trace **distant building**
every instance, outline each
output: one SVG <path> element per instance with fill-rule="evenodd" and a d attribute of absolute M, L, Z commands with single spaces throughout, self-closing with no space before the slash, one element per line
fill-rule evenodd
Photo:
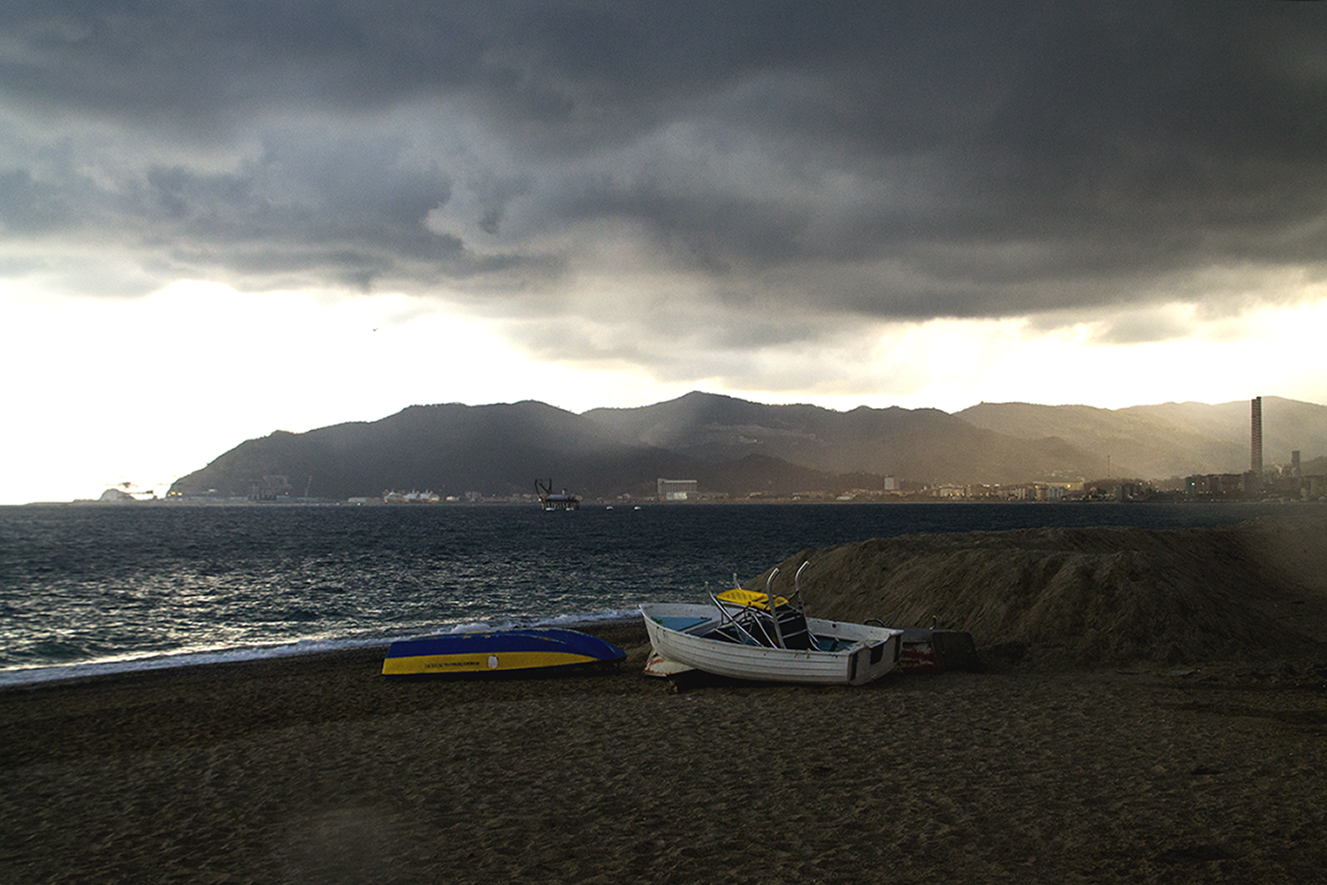
<path fill-rule="evenodd" d="M 694 480 L 680 480 L 657 478 L 657 497 L 659 501 L 684 501 L 698 494 L 698 482 Z"/>
<path fill-rule="evenodd" d="M 293 489 L 287 475 L 264 475 L 261 482 L 251 482 L 249 492 L 248 499 L 258 501 L 268 501 L 275 500 L 280 497 L 288 497 Z"/>
<path fill-rule="evenodd" d="M 1030 484 L 1033 499 L 1037 501 L 1050 502 L 1058 502 L 1064 500 L 1068 484 L 1058 483 L 1052 483 L 1038 482 Z"/>
<path fill-rule="evenodd" d="M 1222 474 L 1192 475 L 1185 479 L 1185 494 L 1191 497 L 1226 497 L 1250 491 L 1249 482 L 1251 474 Z"/>
<path fill-rule="evenodd" d="M 385 491 L 382 499 L 384 503 L 393 504 L 416 504 L 420 503 L 429 504 L 438 503 L 442 500 L 438 494 L 431 491 L 420 492 L 416 490 L 405 493 L 393 490 Z"/>

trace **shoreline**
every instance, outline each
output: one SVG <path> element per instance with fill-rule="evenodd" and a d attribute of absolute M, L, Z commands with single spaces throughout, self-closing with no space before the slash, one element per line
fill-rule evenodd
<path fill-rule="evenodd" d="M 1116 500 L 1095 498 L 1089 499 L 1039 500 L 1031 499 L 963 497 L 944 498 L 928 495 L 882 495 L 844 499 L 823 497 L 762 497 L 739 499 L 704 498 L 682 501 L 596 499 L 582 500 L 582 509 L 720 506 L 862 505 L 1013 506 L 1174 506 L 1323 507 L 1327 499 L 1298 499 L 1279 497 L 1255 498 L 1165 498 Z M 269 508 L 359 508 L 452 509 L 503 508 L 541 510 L 537 501 L 495 499 L 472 502 L 398 503 L 333 500 L 256 501 L 247 499 L 221 499 L 191 498 L 182 500 L 162 497 L 129 501 L 103 501 L 96 499 L 78 499 L 70 501 L 40 501 L 0 504 L 4 508 L 55 508 L 134 509 L 134 505 L 207 508 L 240 507 Z"/>
<path fill-rule="evenodd" d="M 192 667 L 202 667 L 323 654 L 332 654 L 364 648 L 377 649 L 381 655 L 395 639 L 431 634 L 418 632 L 398 636 L 317 640 L 302 640 L 280 645 L 240 647 L 202 651 L 188 651 L 123 659 L 101 660 L 0 669 L 0 691 L 32 685 Z M 610 630 L 638 619 L 630 617 L 606 617 L 601 619 L 573 620 L 551 617 L 519 626 L 562 627 L 583 632 L 591 632 L 602 627 Z M 509 629 L 513 625 L 503 624 L 485 630 Z"/>
<path fill-rule="evenodd" d="M 7 822 L 0 881 L 578 882 L 957 881 L 1109 881 L 1312 880 L 1327 861 L 1320 778 L 1327 765 L 1327 690 L 1246 667 L 1176 671 L 1112 669 L 1064 672 L 1017 667 L 985 673 L 893 674 L 862 688 L 711 683 L 678 694 L 639 671 L 649 647 L 642 624 L 592 630 L 629 652 L 621 666 L 519 678 L 467 678 L 398 682 L 380 677 L 381 652 L 370 648 L 99 677 L 0 690 L 0 818 Z"/>
<path fill-rule="evenodd" d="M 1237 655 L 1287 659 L 1327 655 L 1327 554 L 1324 513 L 1293 517 L 1277 516 L 1227 525 L 1150 529 L 1127 526 L 1013 528 L 995 531 L 919 532 L 807 549 L 778 564 L 784 579 L 814 557 L 816 566 L 804 582 L 808 600 L 818 615 L 857 623 L 874 617 L 899 627 L 941 625 L 971 633 L 979 649 L 1054 655 L 1071 664 L 1106 664 L 1135 660 L 1193 664 Z M 437 632 L 559 626 L 591 632 L 639 619 L 635 609 L 603 609 L 540 617 L 492 617 L 363 635 L 95 660 L 26 665 L 0 670 L 0 689 L 105 675 L 298 656 L 358 647 L 384 647 L 397 639 Z M 763 586 L 763 574 L 747 582 Z"/>

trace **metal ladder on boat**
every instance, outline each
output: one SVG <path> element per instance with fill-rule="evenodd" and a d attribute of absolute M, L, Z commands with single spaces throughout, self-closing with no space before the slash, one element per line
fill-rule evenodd
<path fill-rule="evenodd" d="M 710 597 L 720 613 L 720 622 L 732 626 L 738 640 L 748 644 L 792 650 L 816 650 L 816 639 L 809 629 L 804 610 L 804 604 L 800 591 L 800 576 L 810 561 L 803 563 L 794 576 L 795 590 L 792 599 L 781 600 L 773 593 L 773 581 L 779 573 L 779 568 L 773 569 L 767 579 L 764 600 L 754 599 L 738 606 L 727 604 L 711 593 Z"/>

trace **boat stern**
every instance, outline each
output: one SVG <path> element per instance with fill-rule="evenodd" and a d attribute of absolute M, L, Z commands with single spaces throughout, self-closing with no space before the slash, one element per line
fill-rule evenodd
<path fill-rule="evenodd" d="M 894 669 L 899 659 L 901 651 L 901 631 L 894 631 L 889 637 L 865 644 L 853 653 L 849 662 L 848 682 L 853 685 L 863 685 L 880 678 Z"/>

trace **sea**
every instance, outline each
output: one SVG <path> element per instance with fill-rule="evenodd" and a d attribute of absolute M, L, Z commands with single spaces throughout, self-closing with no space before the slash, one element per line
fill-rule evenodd
<path fill-rule="evenodd" d="M 706 504 L 586 506 L 577 511 L 546 512 L 533 505 L 262 506 L 42 505 L 0 507 L 0 687 L 80 676 L 250 659 L 384 644 L 392 639 L 429 633 L 524 626 L 579 625 L 634 617 L 641 601 L 698 601 L 708 584 L 717 592 L 734 579 L 746 581 L 804 549 L 913 533 L 985 531 L 1040 527 L 1134 526 L 1148 528 L 1215 526 L 1316 506 L 1293 504 Z"/>

